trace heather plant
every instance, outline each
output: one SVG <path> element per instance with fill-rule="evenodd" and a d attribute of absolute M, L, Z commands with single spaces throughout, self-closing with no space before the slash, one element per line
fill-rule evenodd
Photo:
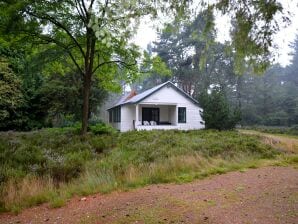
<path fill-rule="evenodd" d="M 17 132 L 0 133 L 0 175 L 1 179 L 0 192 L 1 197 L 0 204 L 1 210 L 8 210 L 17 212 L 21 209 L 45 202 L 49 202 L 52 207 L 62 206 L 66 200 L 74 195 L 86 195 L 99 192 L 106 193 L 115 190 L 123 190 L 150 184 L 172 182 L 188 182 L 198 178 L 203 178 L 210 175 L 224 173 L 229 171 L 261 166 L 268 161 L 273 161 L 280 153 L 271 147 L 262 143 L 260 137 L 245 135 L 235 131 L 218 131 L 212 130 L 180 131 L 176 130 L 164 131 L 135 131 L 120 133 L 114 131 L 102 134 L 91 132 L 84 136 L 78 135 L 75 128 L 55 128 L 25 133 Z M 30 194 L 28 189 L 34 189 Z"/>

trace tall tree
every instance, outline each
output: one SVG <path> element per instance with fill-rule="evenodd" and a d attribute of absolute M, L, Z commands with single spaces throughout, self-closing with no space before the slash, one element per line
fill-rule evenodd
<path fill-rule="evenodd" d="M 286 67 L 287 77 L 287 82 L 291 82 L 296 86 L 298 87 L 298 35 L 297 33 L 295 40 L 291 45 L 294 52 L 293 53 L 293 57 L 290 65 Z"/>

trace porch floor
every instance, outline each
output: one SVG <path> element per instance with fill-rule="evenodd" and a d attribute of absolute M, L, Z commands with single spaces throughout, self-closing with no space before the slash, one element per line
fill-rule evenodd
<path fill-rule="evenodd" d="M 178 126 L 176 125 L 137 125 L 136 128 L 136 130 L 167 130 L 178 129 Z"/>

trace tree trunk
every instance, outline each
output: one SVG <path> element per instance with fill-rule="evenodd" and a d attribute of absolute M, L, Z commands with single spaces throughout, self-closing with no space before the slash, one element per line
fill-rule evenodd
<path fill-rule="evenodd" d="M 82 123 L 82 127 L 81 134 L 84 135 L 87 133 L 89 114 L 89 106 L 90 102 L 89 102 L 91 86 L 91 81 L 93 70 L 94 55 L 95 49 L 95 42 L 96 40 L 93 32 L 91 29 L 87 29 L 87 48 L 85 60 L 85 71 L 83 87 L 83 104 Z"/>
<path fill-rule="evenodd" d="M 89 114 L 89 101 L 91 85 L 91 74 L 85 74 L 84 78 L 83 89 L 83 103 L 82 120 L 82 127 L 81 134 L 84 135 L 87 133 L 88 124 Z"/>

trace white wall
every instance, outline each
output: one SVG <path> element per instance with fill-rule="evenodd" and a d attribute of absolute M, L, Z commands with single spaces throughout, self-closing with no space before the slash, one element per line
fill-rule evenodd
<path fill-rule="evenodd" d="M 178 107 L 186 107 L 186 123 L 177 123 L 178 129 L 184 130 L 195 129 L 201 129 L 205 127 L 204 125 L 200 123 L 202 120 L 200 113 L 201 108 L 174 88 L 170 86 L 164 86 L 159 90 L 148 97 L 141 102 L 139 103 L 144 104 L 170 104 L 177 105 L 175 122 L 178 122 Z M 171 118 L 171 122 L 172 124 L 174 119 L 172 116 Z"/>
<path fill-rule="evenodd" d="M 133 122 L 136 118 L 136 106 L 134 105 L 124 105 L 122 106 L 121 107 L 121 127 L 120 131 L 125 131 L 134 130 L 134 127 Z"/>
<path fill-rule="evenodd" d="M 134 119 L 135 121 L 135 105 L 125 105 L 121 106 L 121 122 L 113 122 L 109 124 L 122 132 L 125 131 L 134 130 L 133 121 Z"/>
<path fill-rule="evenodd" d="M 116 129 L 121 131 L 121 123 L 119 122 L 120 123 L 113 122 L 108 124 L 110 124 L 110 125 Z"/>
<path fill-rule="evenodd" d="M 168 111 L 169 109 L 169 122 L 174 125 L 177 125 L 177 120 L 178 118 L 177 113 L 176 106 L 169 106 Z"/>

